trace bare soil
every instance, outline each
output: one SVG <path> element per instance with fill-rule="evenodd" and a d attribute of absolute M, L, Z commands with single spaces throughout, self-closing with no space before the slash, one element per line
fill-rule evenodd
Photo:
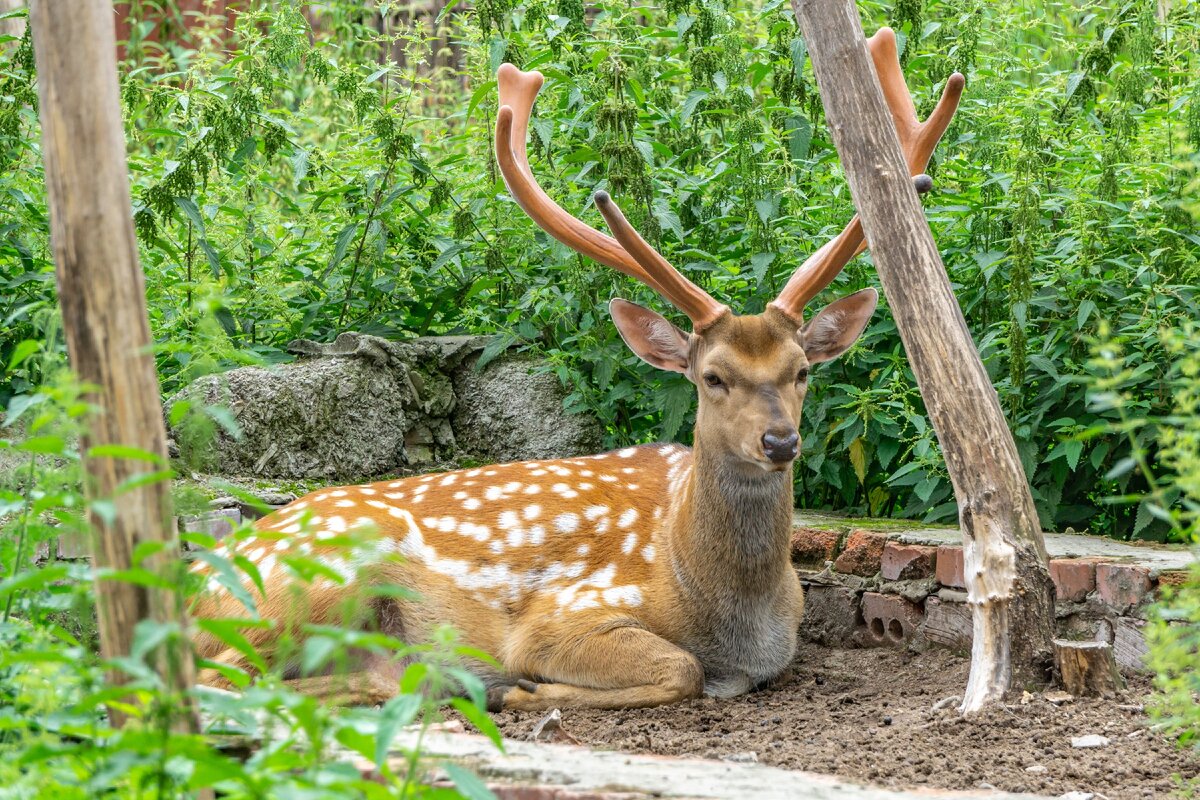
<path fill-rule="evenodd" d="M 1200 781 L 1200 758 L 1153 731 L 1142 707 L 1151 687 L 1144 677 L 1133 680 L 1124 696 L 1111 700 L 1079 699 L 1056 706 L 1037 693 L 968 721 L 959 716 L 954 704 L 938 702 L 961 693 L 967 681 L 968 661 L 943 650 L 914 654 L 885 649 L 842 650 L 803 643 L 791 671 L 773 687 L 731 700 L 700 699 L 662 708 L 618 711 L 562 710 L 562 728 L 587 746 L 628 752 L 758 761 L 775 766 L 835 775 L 852 781 L 890 788 L 996 789 L 1054 796 L 1077 790 L 1113 800 L 1168 797 L 1185 781 Z M 506 736 L 526 740 L 542 715 L 506 711 L 493 717 Z M 1072 748 L 1071 738 L 1096 733 L 1109 739 L 1107 746 L 1091 749 Z"/>

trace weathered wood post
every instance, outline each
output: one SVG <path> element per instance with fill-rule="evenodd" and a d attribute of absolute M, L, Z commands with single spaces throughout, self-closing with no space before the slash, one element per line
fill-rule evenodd
<path fill-rule="evenodd" d="M 73 0 L 68 9 L 54 0 L 35 0 L 30 10 L 37 71 L 43 153 L 58 290 L 71 365 L 83 383 L 94 388 L 87 398 L 100 409 L 89 417 L 83 444 L 86 497 L 115 500 L 111 518 L 91 513 L 95 568 L 129 569 L 135 548 L 148 542 L 166 545 L 143 564 L 164 573 L 178 560 L 178 546 L 171 515 L 168 481 L 160 480 L 117 494 L 118 486 L 135 476 L 166 468 L 166 442 L 145 303 L 143 278 L 134 234 L 117 79 L 113 8 L 110 0 Z M 172 588 L 152 588 L 125 582 L 99 579 L 96 588 L 102 656 L 110 658 L 129 654 L 136 624 L 145 618 L 185 625 L 182 594 Z M 194 670 L 190 650 L 182 647 L 158 654 L 157 666 L 167 688 L 181 691 L 192 687 Z M 152 460 L 101 454 L 115 445 L 144 451 Z"/>
<path fill-rule="evenodd" d="M 961 710 L 968 714 L 1002 698 L 1015 679 L 1023 683 L 1045 682 L 1052 666 L 1053 594 L 1039 522 L 1011 433 L 954 295 L 907 168 L 892 119 L 881 91 L 854 0 L 791 0 L 812 61 L 832 137 L 839 154 L 887 298 L 940 443 L 957 498 L 964 543 L 964 567 L 974 631 L 971 671 Z"/>

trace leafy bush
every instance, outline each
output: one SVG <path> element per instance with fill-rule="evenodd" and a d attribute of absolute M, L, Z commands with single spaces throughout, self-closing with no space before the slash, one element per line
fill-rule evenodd
<path fill-rule="evenodd" d="M 1178 735 L 1180 743 L 1200 751 L 1200 582 L 1200 553 L 1187 580 L 1175 589 L 1166 591 L 1147 629 L 1149 649 L 1147 664 L 1156 676 L 1156 686 L 1161 693 L 1152 709 L 1167 730 Z M 1200 545 L 1200 331 L 1189 326 L 1185 331 L 1168 337 L 1167 347 L 1177 358 L 1171 415 L 1159 425 L 1160 459 L 1172 471 L 1165 485 L 1156 487 L 1161 497 L 1153 506 L 1155 515 L 1167 516 L 1183 538 Z M 1170 498 L 1168 493 L 1179 495 L 1178 509 L 1168 515 L 1164 507 Z M 1200 789 L 1200 784 L 1193 783 L 1192 790 Z"/>
<path fill-rule="evenodd" d="M 224 16 L 198 20 L 192 48 L 134 37 L 122 73 L 138 229 L 164 390 L 169 393 L 196 375 L 250 361 L 276 361 L 291 337 L 328 338 L 345 328 L 397 336 L 460 331 L 495 332 L 543 354 L 569 391 L 569 406 L 599 415 L 613 443 L 688 436 L 695 393 L 681 377 L 656 373 L 625 351 L 603 305 L 614 294 L 664 307 L 647 289 L 573 254 L 537 230 L 517 209 L 498 178 L 490 146 L 495 110 L 494 70 L 505 58 L 549 76 L 532 125 L 531 160 L 548 192 L 592 225 L 602 224 L 587 198 L 597 189 L 609 189 L 648 238 L 704 288 L 746 313 L 761 310 L 800 261 L 847 222 L 853 210 L 824 123 L 805 49 L 785 1 L 738 5 L 711 0 L 673 0 L 662 6 L 536 0 L 520 5 L 493 0 L 413 19 L 344 0 L 323 4 L 313 28 L 290 4 L 259 4 L 223 37 Z M 929 109 L 952 69 L 969 77 L 965 100 L 931 167 L 936 187 L 927 209 L 957 293 L 1006 410 L 1045 525 L 1162 538 L 1171 528 L 1129 506 L 1100 506 L 1104 496 L 1145 492 L 1126 436 L 1081 434 L 1113 421 L 1111 411 L 1087 407 L 1077 381 L 1090 370 L 1087 340 L 1102 320 L 1121 338 L 1136 368 L 1128 380 L 1131 403 L 1149 415 L 1166 413 L 1162 379 L 1170 362 L 1157 334 L 1197 315 L 1200 239 L 1194 227 L 1196 146 L 1200 143 L 1200 22 L 1195 5 L 1133 0 L 1118 6 L 1035 3 L 1014 8 L 972 0 L 888 4 L 860 2 L 867 30 L 889 22 L 900 34 L 906 73 L 920 109 Z M 800 506 L 949 521 L 956 512 L 942 458 L 886 306 L 852 353 L 814 376 L 795 491 Z M 26 339 L 58 347 L 27 45 L 1 56 L 0 127 L 0 242 L 0 359 Z M 851 265 L 820 302 L 877 282 L 867 257 Z M 39 376 L 18 370 L 0 384 L 0 402 L 30 392 Z"/>
<path fill-rule="evenodd" d="M 451 763 L 443 767 L 455 788 L 429 788 L 429 766 L 420 742 L 448 704 L 499 745 L 501 736 L 486 714 L 485 686 L 463 667 L 463 660 L 487 658 L 456 643 L 453 631 L 442 631 L 432 644 L 412 645 L 346 625 L 307 626 L 299 661 L 303 670 L 314 674 L 363 652 L 408 663 L 399 682 L 399 694 L 380 707 L 341 710 L 297 693 L 281 679 L 282 663 L 268 668 L 242 632 L 263 624 L 254 604 L 262 589 L 255 569 L 243 557 L 220 556 L 211 537 L 191 533 L 184 538 L 201 547 L 216 579 L 244 602 L 243 618 L 198 620 L 197 625 L 265 667 L 252 684 L 249 675 L 225 666 L 220 671 L 243 691 L 233 694 L 199 688 L 190 693 L 206 722 L 204 736 L 191 731 L 182 698 L 166 687 L 155 668 L 161 652 L 189 653 L 185 634 L 174 625 L 148 619 L 138 622 L 130 655 L 106 661 L 97 656 L 91 566 L 56 559 L 58 537 L 89 538 L 88 514 L 108 514 L 114 499 L 84 500 L 78 489 L 78 421 L 86 409 L 70 381 L 44 385 L 22 420 L 7 420 L 0 443 L 0 457 L 20 463 L 21 469 L 0 471 L 0 563 L 7 567 L 0 583 L 0 798 L 190 798 L 207 789 L 227 798 L 297 797 L 311 798 L 494 797 L 475 775 Z M 132 569 L 105 577 L 190 594 L 198 590 L 200 577 L 178 562 L 170 582 L 149 566 L 136 562 Z M 344 580 L 316 558 L 298 554 L 286 561 L 300 592 L 313 580 Z M 113 707 L 130 717 L 122 728 L 111 727 L 106 712 Z M 367 538 L 328 542 L 352 550 L 370 544 Z M 115 686 L 111 674 L 121 674 L 124 684 Z M 32 566 L 37 552 L 48 563 Z M 359 550 L 345 555 L 362 561 Z M 248 527 L 232 536 L 250 535 Z"/>

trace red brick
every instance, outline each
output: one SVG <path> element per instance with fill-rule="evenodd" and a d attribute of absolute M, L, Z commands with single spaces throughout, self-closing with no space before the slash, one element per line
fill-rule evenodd
<path fill-rule="evenodd" d="M 879 572 L 883 551 L 887 540 L 885 535 L 864 530 L 855 530 L 850 535 L 844 550 L 837 558 L 834 564 L 834 569 L 839 572 L 867 577 L 871 577 Z"/>
<path fill-rule="evenodd" d="M 1096 584 L 1101 599 L 1115 609 L 1124 610 L 1140 603 L 1151 589 L 1150 569 L 1132 564 L 1103 563 L 1096 566 Z"/>
<path fill-rule="evenodd" d="M 938 548 L 934 546 L 916 545 L 908 545 L 889 541 L 884 548 L 881 561 L 882 577 L 886 580 L 912 580 L 930 577 L 934 575 Z"/>
<path fill-rule="evenodd" d="M 919 626 L 923 618 L 923 613 L 917 605 L 896 595 L 888 595 L 872 592 L 864 592 L 862 599 L 862 614 L 867 626 L 867 642 L 882 645 L 899 645 L 909 641 Z"/>
<path fill-rule="evenodd" d="M 942 545 L 937 548 L 936 569 L 936 580 L 944 586 L 963 589 L 965 588 L 963 560 L 963 552 L 961 546 Z"/>
<path fill-rule="evenodd" d="M 828 561 L 832 561 L 836 558 L 841 536 L 839 532 L 799 526 L 793 529 L 791 541 L 791 556 L 794 563 L 800 564 L 822 566 Z"/>
<path fill-rule="evenodd" d="M 1080 602 L 1096 588 L 1096 560 L 1088 557 L 1078 559 L 1050 559 L 1049 571 L 1055 587 L 1057 601 Z"/>

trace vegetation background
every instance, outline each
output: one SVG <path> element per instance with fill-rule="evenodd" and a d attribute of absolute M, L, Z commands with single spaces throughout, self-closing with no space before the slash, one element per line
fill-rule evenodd
<path fill-rule="evenodd" d="M 613 294 L 664 307 L 647 289 L 550 241 L 518 211 L 499 178 L 490 147 L 496 100 L 493 72 L 504 59 L 548 75 L 532 128 L 531 161 L 542 183 L 566 208 L 603 227 L 588 199 L 595 189 L 610 190 L 649 239 L 703 287 L 745 313 L 761 310 L 803 258 L 838 231 L 853 212 L 789 3 L 674 0 L 658 5 L 572 0 L 483 0 L 470 6 L 400 4 L 255 2 L 240 14 L 184 12 L 167 0 L 132 0 L 122 76 L 137 223 L 164 393 L 201 374 L 246 362 L 277 361 L 292 337 L 328 339 L 346 328 L 399 337 L 456 331 L 493 332 L 542 354 L 570 392 L 569 404 L 604 420 L 612 443 L 689 437 L 695 395 L 684 379 L 649 369 L 625 351 L 604 309 Z M 954 69 L 968 76 L 965 99 L 931 166 L 930 220 L 961 303 L 1004 404 L 1045 526 L 1160 538 L 1172 530 L 1150 501 L 1138 501 L 1148 488 L 1136 461 L 1155 459 L 1154 429 L 1112 431 L 1123 413 L 1152 417 L 1168 414 L 1173 361 L 1161 334 L 1197 317 L 1200 239 L 1195 223 L 1197 146 L 1200 142 L 1200 4 L 1175 0 L 992 3 L 979 0 L 860 2 L 867 31 L 888 23 L 899 32 L 907 81 L 926 111 Z M 859 347 L 817 376 L 806 410 L 796 492 L 799 506 L 951 522 L 957 513 L 940 454 L 885 302 Z M 28 43 L 12 42 L 0 73 L 0 360 L 15 366 L 0 383 L 0 400 L 15 417 L 61 362 Z M 1097 339 L 1118 343 L 1128 364 L 1126 409 L 1088 403 L 1079 382 L 1097 374 L 1091 347 Z M 852 265 L 815 305 L 877 281 L 867 255 Z"/>
<path fill-rule="evenodd" d="M 496 67 L 505 60 L 548 75 L 532 127 L 531 162 L 544 187 L 568 209 L 602 228 L 588 197 L 607 188 L 654 245 L 710 292 L 743 312 L 759 312 L 802 259 L 839 231 L 854 211 L 824 123 L 805 49 L 786 1 L 667 0 L 663 5 L 573 0 L 481 0 L 467 5 L 245 0 L 236 15 L 199 0 L 127 0 L 120 71 L 138 235 L 164 396 L 204 373 L 283 360 L 286 341 L 356 330 L 396 337 L 463 331 L 498 333 L 500 343 L 537 351 L 570 392 L 570 408 L 599 416 L 612 443 L 689 437 L 695 392 L 682 378 L 652 370 L 628 353 L 607 318 L 606 301 L 615 294 L 667 310 L 646 288 L 581 258 L 540 233 L 507 196 L 491 153 Z M 1005 407 L 1046 528 L 1085 528 L 1112 536 L 1196 541 L 1200 525 L 1200 231 L 1200 2 L 1189 0 L 1084 1 L 859 0 L 866 30 L 893 25 L 919 109 L 927 112 L 952 70 L 968 77 L 963 103 L 934 160 L 927 212 L 964 312 Z M 394 703 L 338 715 L 265 675 L 240 699 L 200 696 L 205 713 L 270 742 L 248 759 L 178 729 L 178 699 L 162 689 L 149 660 L 161 645 L 180 646 L 183 632 L 146 621 L 130 658 L 106 666 L 95 656 L 90 569 L 76 561 L 31 567 L 38 546 L 106 511 L 103 499 L 88 506 L 79 489 L 78 421 L 86 409 L 66 367 L 49 246 L 32 55 L 20 9 L 0 20 L 0 426 L 0 797 L 175 797 L 213 786 L 229 797 L 491 796 L 474 775 L 458 769 L 442 789 L 423 787 L 419 741 L 399 764 L 386 758 L 395 732 L 418 719 L 427 726 L 445 697 L 491 736 L 480 685 L 457 667 L 468 656 L 450 633 L 421 650 L 333 625 L 312 634 L 297 656 L 312 671 L 359 648 L 416 656 Z M 951 522 L 956 514 L 950 484 L 886 303 L 850 354 L 817 372 L 806 408 L 796 493 L 799 506 Z M 1199 743 L 1200 566 L 1196 578 L 1156 611 L 1149 638 L 1161 693 L 1158 716 L 1185 743 Z M 239 631 L 258 623 L 242 565 L 212 557 L 215 573 L 246 602 L 248 620 L 208 620 L 213 634 L 257 658 Z M 125 696 L 107 684 L 106 668 L 120 669 L 138 694 L 137 724 L 111 731 L 101 710 Z M 813 305 L 878 282 L 865 255 Z M 290 567 L 306 581 L 328 569 L 300 558 Z M 112 579 L 162 581 L 138 567 Z M 376 764 L 375 776 L 351 766 L 347 753 Z"/>

